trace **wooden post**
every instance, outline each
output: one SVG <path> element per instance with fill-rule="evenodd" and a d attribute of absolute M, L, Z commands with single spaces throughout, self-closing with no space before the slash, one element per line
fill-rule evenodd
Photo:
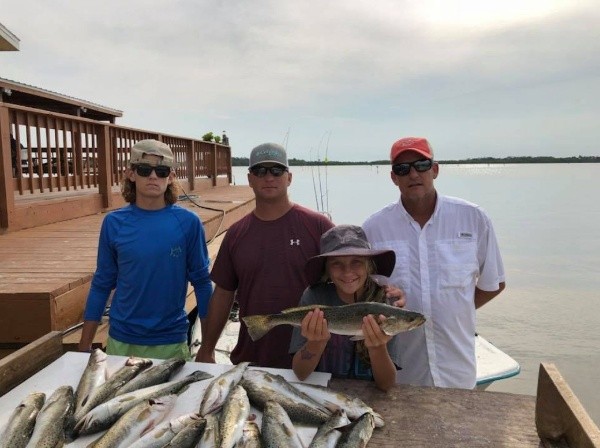
<path fill-rule="evenodd" d="M 11 156 L 10 126 L 8 108 L 0 105 L 0 229 L 8 229 L 14 217 L 14 209 L 15 205 L 14 201 L 13 180 L 13 172 Z M 17 141 L 17 151 L 20 149 Z M 15 168 L 20 170 L 20 167 Z"/>
<path fill-rule="evenodd" d="M 218 165 L 217 166 L 218 159 L 217 148 L 217 144 L 213 142 L 212 147 L 213 154 L 212 161 L 212 185 L 213 187 L 217 185 Z"/>
<path fill-rule="evenodd" d="M 112 151 L 109 127 L 109 125 L 101 125 L 99 124 L 97 128 L 98 130 L 98 181 L 99 193 L 101 194 L 103 207 L 107 209 L 112 209 L 114 205 L 112 195 L 112 182 L 111 178 L 112 172 Z"/>
<path fill-rule="evenodd" d="M 600 431 L 589 416 L 571 389 L 553 364 L 547 364 L 541 363 L 539 372 L 535 416 L 536 428 L 540 438 L 547 446 L 548 443 L 564 441 L 571 447 L 586 448 L 600 448 Z"/>
<path fill-rule="evenodd" d="M 61 332 L 56 331 L 47 334 L 4 358 L 0 360 L 0 397 L 63 355 L 62 336 Z"/>
<path fill-rule="evenodd" d="M 195 156 L 197 148 L 196 142 L 194 140 L 190 140 L 190 145 L 186 152 L 186 167 L 187 173 L 188 187 L 189 191 L 194 191 L 195 187 L 195 167 L 196 163 L 195 160 Z"/>
<path fill-rule="evenodd" d="M 74 168 L 73 177 L 76 188 L 82 189 L 84 185 L 84 169 L 83 165 L 82 144 L 81 138 L 82 134 L 78 127 L 79 123 L 71 122 L 72 130 L 72 155 L 74 163 Z"/>
<path fill-rule="evenodd" d="M 231 151 L 231 147 L 227 145 L 226 149 L 227 159 L 227 168 L 228 184 L 231 185 L 232 183 L 232 166 Z"/>

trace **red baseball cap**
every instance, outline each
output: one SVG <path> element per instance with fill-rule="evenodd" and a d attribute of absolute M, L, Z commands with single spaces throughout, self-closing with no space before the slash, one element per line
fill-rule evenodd
<path fill-rule="evenodd" d="M 407 151 L 411 151 L 416 152 L 422 155 L 428 159 L 433 159 L 433 151 L 427 139 L 420 137 L 407 137 L 399 140 L 394 143 L 391 149 L 390 155 L 390 159 L 392 163 L 402 153 Z"/>

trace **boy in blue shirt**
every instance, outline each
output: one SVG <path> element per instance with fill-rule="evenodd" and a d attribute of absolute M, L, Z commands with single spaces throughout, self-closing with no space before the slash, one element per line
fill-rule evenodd
<path fill-rule="evenodd" d="M 141 140 L 131 148 L 131 158 L 122 183 L 122 194 L 129 205 L 108 214 L 103 221 L 99 241 L 97 265 L 86 304 L 82 334 L 79 351 L 89 351 L 110 294 L 114 290 L 109 313 L 109 337 L 107 343 L 107 354 L 165 359 L 178 356 L 190 360 L 190 354 L 187 342 L 188 321 L 185 309 L 188 280 L 194 287 L 201 322 L 205 318 L 212 287 L 209 275 L 209 260 L 203 226 L 198 216 L 192 212 L 176 205 L 179 189 L 174 170 L 174 156 L 169 146 L 156 140 Z"/>

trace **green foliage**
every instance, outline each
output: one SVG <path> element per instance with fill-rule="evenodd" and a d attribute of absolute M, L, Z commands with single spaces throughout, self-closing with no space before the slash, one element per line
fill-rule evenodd
<path fill-rule="evenodd" d="M 208 142 L 209 142 L 213 141 L 215 137 L 213 134 L 213 132 L 208 132 L 202 136 L 202 140 Z"/>
<path fill-rule="evenodd" d="M 221 143 L 221 137 L 217 135 L 216 135 L 214 136 L 213 137 L 214 141 L 217 143 Z"/>

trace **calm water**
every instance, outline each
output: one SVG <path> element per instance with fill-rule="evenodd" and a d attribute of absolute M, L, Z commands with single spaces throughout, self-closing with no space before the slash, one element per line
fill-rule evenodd
<path fill-rule="evenodd" d="M 481 205 L 492 218 L 502 251 L 507 277 L 507 289 L 493 301 L 478 311 L 478 331 L 487 339 L 508 353 L 520 363 L 522 372 L 516 377 L 495 383 L 487 390 L 535 395 L 540 362 L 554 363 L 596 423 L 600 425 L 600 268 L 600 201 L 596 196 L 600 190 L 600 164 L 472 165 L 441 166 L 436 186 L 441 193 L 461 197 Z M 317 210 L 315 196 L 330 212 L 334 222 L 360 224 L 372 213 L 385 205 L 398 199 L 399 193 L 389 178 L 389 167 L 350 166 L 321 168 L 320 175 L 316 168 L 293 167 L 293 180 L 290 192 L 293 201 Z M 246 168 L 234 167 L 234 179 L 239 184 L 247 184 Z"/>

